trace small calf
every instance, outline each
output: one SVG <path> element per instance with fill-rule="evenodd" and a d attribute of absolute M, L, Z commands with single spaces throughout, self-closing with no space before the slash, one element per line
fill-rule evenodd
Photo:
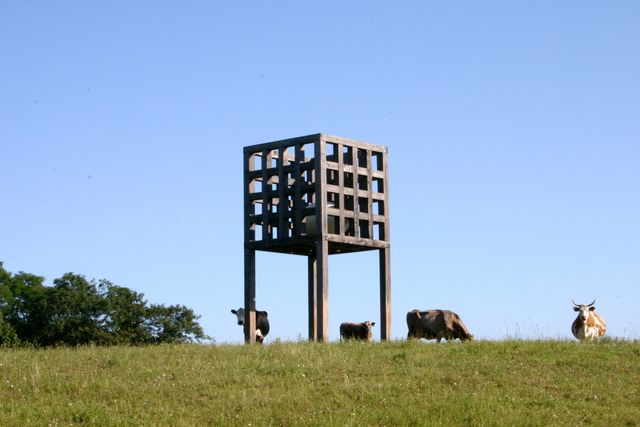
<path fill-rule="evenodd" d="M 355 339 L 357 340 L 372 341 L 372 328 L 376 322 L 366 321 L 361 323 L 342 323 L 340 326 L 340 336 L 341 340 Z"/>

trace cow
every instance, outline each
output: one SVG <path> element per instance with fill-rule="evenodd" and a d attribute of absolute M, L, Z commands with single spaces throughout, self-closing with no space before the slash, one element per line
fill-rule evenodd
<path fill-rule="evenodd" d="M 376 322 L 366 321 L 361 323 L 342 323 L 340 326 L 340 335 L 341 341 L 343 340 L 356 339 L 354 340 L 372 341 L 372 328 Z"/>
<path fill-rule="evenodd" d="M 590 304 L 577 304 L 572 300 L 574 305 L 573 310 L 579 313 L 574 321 L 571 328 L 572 332 L 576 339 L 582 341 L 598 339 L 606 334 L 606 325 L 604 320 L 594 309 L 595 300 Z"/>
<path fill-rule="evenodd" d="M 269 332 L 270 327 L 268 319 L 268 313 L 265 311 L 256 311 L 256 342 L 261 344 Z M 241 307 L 236 310 L 232 309 L 231 313 L 237 315 L 237 325 L 244 325 L 245 312 L 244 308 Z"/>
<path fill-rule="evenodd" d="M 441 310 L 437 309 L 422 311 L 415 309 L 408 312 L 406 317 L 408 329 L 408 339 L 414 338 L 418 339 L 423 338 L 429 340 L 435 338 L 439 344 L 443 338 L 450 340 L 458 339 L 462 341 L 469 340 L 474 340 L 474 336 L 470 333 L 462 321 L 458 314 L 448 310 Z"/>

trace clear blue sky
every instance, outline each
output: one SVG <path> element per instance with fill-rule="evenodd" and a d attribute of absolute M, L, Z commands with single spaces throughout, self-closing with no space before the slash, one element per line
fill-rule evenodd
<path fill-rule="evenodd" d="M 571 338 L 572 302 L 596 302 L 612 336 L 640 339 L 640 71 L 640 3 L 635 1 L 438 2 L 420 1 L 373 4 L 365 1 L 291 2 L 46 2 L 5 0 L 0 5 L 0 259 L 10 272 L 26 271 L 46 277 L 46 284 L 70 271 L 92 278 L 103 278 L 143 293 L 150 303 L 183 304 L 195 310 L 205 331 L 219 342 L 242 342 L 242 332 L 229 310 L 243 304 L 242 146 L 322 132 L 389 147 L 389 163 L 392 272 L 392 337 L 406 337 L 405 313 L 412 308 L 448 308 L 458 312 L 478 338 Z M 273 329 L 266 340 L 307 338 L 306 258 L 258 253 L 257 306 L 268 311 Z M 340 321 L 378 320 L 377 253 L 332 256 L 329 261 L 330 337 L 337 340 Z"/>

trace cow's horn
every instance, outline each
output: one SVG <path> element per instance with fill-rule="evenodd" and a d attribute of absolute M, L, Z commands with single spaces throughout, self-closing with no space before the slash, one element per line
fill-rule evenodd
<path fill-rule="evenodd" d="M 579 306 L 579 304 L 576 304 L 572 298 L 572 304 L 573 302 L 574 306 Z"/>
<path fill-rule="evenodd" d="M 589 307 L 594 305 L 596 300 L 594 299 L 592 303 L 588 304 Z"/>

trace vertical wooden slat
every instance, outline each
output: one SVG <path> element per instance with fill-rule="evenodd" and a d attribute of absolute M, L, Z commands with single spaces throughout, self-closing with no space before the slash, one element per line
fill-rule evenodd
<path fill-rule="evenodd" d="M 250 200 L 250 194 L 252 191 L 254 186 L 249 178 L 250 162 L 253 162 L 253 154 L 244 149 L 243 154 L 243 168 L 244 172 L 243 189 L 244 223 L 244 238 L 245 244 L 252 240 L 251 231 L 252 227 L 251 226 L 250 214 L 252 213 L 252 203 Z"/>
<path fill-rule="evenodd" d="M 370 240 L 374 238 L 373 230 L 374 226 L 373 221 L 373 207 L 372 186 L 373 182 L 372 177 L 372 171 L 373 167 L 372 162 L 372 153 L 370 149 L 368 149 L 366 154 L 367 158 L 367 201 L 368 207 L 367 209 L 368 213 L 368 217 L 367 221 L 368 225 L 368 234 Z"/>
<path fill-rule="evenodd" d="M 320 235 L 324 237 L 328 234 L 327 220 L 327 213 L 326 209 L 327 203 L 327 195 L 326 158 L 325 141 L 322 136 L 315 144 L 314 154 L 315 156 L 315 169 L 316 215 L 316 229 L 320 231 Z"/>
<path fill-rule="evenodd" d="M 385 241 L 390 243 L 390 220 L 389 211 L 390 213 L 389 198 L 388 165 L 388 150 L 385 146 L 382 156 L 383 169 L 383 173 L 384 207 L 384 225 Z"/>
<path fill-rule="evenodd" d="M 339 227 L 341 236 L 345 236 L 346 226 L 345 216 L 344 185 L 344 170 L 343 151 L 343 147 L 341 143 L 336 144 L 338 152 L 338 176 L 339 194 L 338 198 L 339 202 Z"/>
<path fill-rule="evenodd" d="M 295 158 L 294 171 L 295 187 L 294 213 L 294 236 L 298 237 L 301 235 L 302 219 L 302 205 L 301 200 L 302 196 L 301 185 L 302 187 L 301 164 L 304 160 L 304 153 L 301 145 L 296 145 L 295 150 Z"/>
<path fill-rule="evenodd" d="M 262 155 L 262 198 L 263 202 L 262 215 L 263 220 L 262 223 L 262 240 L 270 241 L 271 239 L 270 210 L 271 201 L 269 195 L 270 187 L 268 183 L 269 177 L 267 170 L 271 160 L 271 149 L 264 149 Z"/>
<path fill-rule="evenodd" d="M 277 161 L 278 183 L 278 238 L 282 239 L 287 237 L 286 217 L 287 209 L 287 202 L 286 191 L 288 184 L 288 180 L 284 172 L 286 148 L 279 148 L 279 155 Z"/>

